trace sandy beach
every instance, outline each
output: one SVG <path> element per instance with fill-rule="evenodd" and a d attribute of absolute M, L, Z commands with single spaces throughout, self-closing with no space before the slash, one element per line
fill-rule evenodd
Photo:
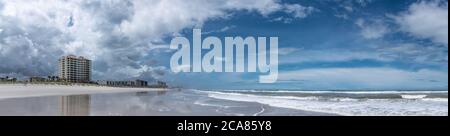
<path fill-rule="evenodd" d="M 398 91 L 376 92 L 372 91 L 344 92 L 284 91 L 278 92 L 249 90 L 233 91 L 182 89 L 173 90 L 169 89 L 133 88 L 121 88 L 93 86 L 31 85 L 15 84 L 17 85 L 0 85 L 0 116 L 18 115 L 27 116 L 116 116 L 213 116 L 217 115 L 232 116 L 335 116 L 339 115 L 350 116 L 448 116 L 448 91 Z"/>
<path fill-rule="evenodd" d="M 59 88 L 64 90 L 64 93 L 59 92 L 45 91 L 45 87 L 41 87 L 39 93 L 32 94 L 46 95 L 48 96 L 30 97 L 23 95 L 14 95 L 18 98 L 11 98 L 14 96 L 9 95 L 10 98 L 5 99 L 0 99 L 0 116 L 331 116 L 336 114 L 320 113 L 293 109 L 274 107 L 269 105 L 252 102 L 244 102 L 224 100 L 212 98 L 206 93 L 190 90 L 181 90 L 159 91 L 153 90 L 142 92 L 135 92 L 136 90 L 131 90 L 123 91 L 119 90 L 111 91 L 108 89 L 101 90 L 98 88 L 93 88 L 87 87 L 87 90 L 91 89 L 92 92 L 80 92 L 67 87 Z M 70 95 L 73 94 L 82 94 L 83 95 Z"/>
<path fill-rule="evenodd" d="M 163 91 L 166 89 L 148 88 L 119 88 L 113 87 L 91 86 L 81 86 L 59 85 L 43 85 L 37 84 L 29 85 L 31 84 L 26 85 L 22 84 L 0 84 L 0 99 L 13 98 L 33 97 L 46 96 L 53 96 L 76 95 L 91 94 L 114 93 L 127 93 L 153 91 Z"/>

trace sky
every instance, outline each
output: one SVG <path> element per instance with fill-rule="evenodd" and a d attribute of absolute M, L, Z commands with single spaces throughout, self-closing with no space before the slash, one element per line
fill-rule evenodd
<path fill-rule="evenodd" d="M 448 90 L 448 0 L 287 0 L 113 0 L 0 0 L 0 76 L 9 76 L 20 77 L 56 75 L 58 57 L 71 54 L 86 57 L 93 60 L 93 80 L 119 80 L 142 79 L 153 81 L 165 81 L 174 86 L 204 89 L 285 89 L 310 90 Z M 192 37 L 193 28 L 202 29 L 203 37 L 214 36 L 221 38 L 228 36 L 279 37 L 279 73 L 278 82 L 271 84 L 262 84 L 258 82 L 259 73 L 175 73 L 170 70 L 170 59 L 175 51 L 169 49 L 170 40 L 177 36 Z"/>

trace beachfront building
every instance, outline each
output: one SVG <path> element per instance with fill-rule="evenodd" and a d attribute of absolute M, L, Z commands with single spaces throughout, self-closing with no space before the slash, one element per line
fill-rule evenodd
<path fill-rule="evenodd" d="M 46 80 L 50 82 L 59 82 L 60 80 L 61 79 L 57 76 L 48 76 Z"/>
<path fill-rule="evenodd" d="M 7 77 L 0 77 L 0 82 L 16 82 L 17 80 L 17 78 L 10 77 L 6 76 Z"/>
<path fill-rule="evenodd" d="M 70 56 L 64 56 L 59 59 L 59 78 L 62 80 L 69 82 L 82 83 L 86 83 L 91 81 L 91 75 L 92 71 L 91 64 L 91 60 L 87 59 L 83 57 L 79 57 L 72 55 L 68 55 Z"/>
<path fill-rule="evenodd" d="M 108 86 L 121 87 L 148 87 L 148 82 L 146 81 L 141 80 L 127 81 L 107 81 L 104 80 L 96 82 L 100 85 Z"/>
<path fill-rule="evenodd" d="M 8 79 L 5 77 L 0 77 L 0 81 L 6 81 Z"/>
<path fill-rule="evenodd" d="M 148 86 L 148 82 L 147 81 L 139 80 L 135 80 L 135 85 L 140 87 L 144 87 Z"/>
<path fill-rule="evenodd" d="M 167 86 L 166 82 L 158 81 L 155 83 L 157 84 L 149 85 L 150 88 L 168 88 L 168 84 Z"/>
<path fill-rule="evenodd" d="M 40 77 L 30 77 L 29 82 L 33 82 L 31 83 L 38 82 L 45 82 L 48 80 L 46 78 Z"/>
<path fill-rule="evenodd" d="M 36 76 L 34 77 L 30 77 L 28 81 L 29 82 L 33 83 L 46 82 L 59 82 L 60 80 L 58 76 L 54 76 L 40 77 Z"/>

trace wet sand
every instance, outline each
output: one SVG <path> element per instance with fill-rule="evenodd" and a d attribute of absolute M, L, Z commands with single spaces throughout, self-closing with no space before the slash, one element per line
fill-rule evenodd
<path fill-rule="evenodd" d="M 327 116 L 334 115 L 330 114 L 297 110 L 292 109 L 280 108 L 253 102 L 241 102 L 213 99 L 204 94 L 186 90 L 182 91 L 171 90 L 169 91 L 158 91 L 126 93 L 101 93 L 82 95 L 58 95 L 34 97 L 0 99 L 0 116 L 90 116 Z"/>
<path fill-rule="evenodd" d="M 31 85 L 19 84 L 0 84 L 0 99 L 13 98 L 35 97 L 44 96 L 49 96 L 72 95 L 92 94 L 107 93 L 116 93 L 133 92 L 156 91 L 164 91 L 165 89 L 138 88 L 120 88 L 112 87 L 90 86 L 80 86 L 58 85 L 41 85 L 35 84 Z"/>

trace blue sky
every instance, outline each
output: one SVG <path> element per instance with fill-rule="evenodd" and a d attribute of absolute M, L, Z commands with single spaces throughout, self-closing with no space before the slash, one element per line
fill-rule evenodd
<path fill-rule="evenodd" d="M 61 55 L 72 54 L 87 56 L 94 60 L 94 79 L 105 79 L 125 78 L 129 79 L 140 78 L 150 80 L 164 80 L 173 85 L 191 88 L 224 89 L 280 89 L 325 90 L 369 89 L 374 90 L 418 90 L 429 89 L 448 90 L 448 0 L 322 0 L 318 1 L 304 0 L 251 0 L 211 1 L 195 0 L 190 3 L 179 0 L 167 2 L 156 0 L 150 2 L 137 0 L 121 1 L 62 2 L 58 1 L 46 5 L 41 2 L 28 2 L 30 10 L 22 8 L 27 1 L 12 2 L 0 0 L 0 60 L 6 63 L 0 67 L 0 73 L 4 75 L 51 75 L 55 65 L 47 62 Z M 170 71 L 169 62 L 174 51 L 167 48 L 172 37 L 179 36 L 191 37 L 193 28 L 201 28 L 205 36 L 215 36 L 221 38 L 228 36 L 250 36 L 279 37 L 280 56 L 279 61 L 279 81 L 273 84 L 258 84 L 259 73 L 174 73 Z M 10 61 L 13 56 L 33 59 L 31 66 Z M 30 53 L 49 53 L 54 55 L 36 55 L 29 58 Z M 8 53 L 25 48 L 24 54 Z M 43 40 L 46 36 L 54 36 L 58 37 L 47 41 Z M 41 68 L 30 72 L 32 66 Z M 14 28 L 12 24 L 18 24 L 19 28 Z M 56 8 L 51 5 L 64 5 Z"/>
<path fill-rule="evenodd" d="M 280 40 L 280 49 L 289 53 L 280 55 L 280 72 L 285 73 L 291 73 L 315 70 L 331 74 L 339 70 L 350 71 L 349 75 L 375 71 L 385 76 L 366 75 L 367 78 L 395 78 L 393 74 L 410 71 L 411 75 L 419 74 L 421 70 L 428 70 L 445 75 L 448 71 L 447 55 L 449 51 L 445 44 L 435 43 L 426 38 L 417 38 L 405 32 L 397 32 L 398 27 L 393 16 L 406 12 L 415 1 L 403 1 L 375 0 L 363 5 L 357 2 L 346 5 L 341 2 L 329 1 L 325 2 L 297 1 L 287 1 L 291 3 L 301 3 L 305 6 L 311 6 L 318 9 L 305 18 L 296 19 L 285 13 L 270 15 L 266 17 L 246 12 L 236 12 L 232 19 L 208 21 L 203 27 L 204 32 L 215 32 L 204 36 L 216 36 L 220 37 L 233 36 L 278 36 Z M 208 82 L 199 82 L 200 86 L 215 88 L 219 86 L 235 88 L 257 88 L 316 89 L 446 89 L 448 76 L 444 75 L 424 77 L 425 79 L 414 79 L 419 77 L 407 77 L 393 83 L 385 83 L 379 79 L 365 79 L 369 82 L 381 82 L 373 85 L 364 82 L 354 83 L 356 79 L 352 79 L 344 77 L 332 77 L 339 81 L 318 80 L 310 81 L 306 78 L 298 77 L 302 80 L 290 81 L 284 81 L 282 76 L 278 83 L 270 85 L 257 84 L 258 73 L 245 73 L 233 76 L 240 76 L 239 80 L 224 74 L 186 74 L 193 77 L 183 77 L 193 79 L 194 83 L 189 82 L 188 84 L 198 84 L 194 81 L 211 80 L 225 78 L 230 78 L 231 81 L 224 79 L 215 84 Z M 364 35 L 363 29 L 370 29 L 358 26 L 358 21 L 362 20 L 367 23 L 367 27 L 376 27 L 381 26 L 388 31 L 374 38 Z M 383 54 L 389 55 L 389 50 L 394 48 L 409 48 L 391 52 L 397 57 L 383 57 Z M 407 51 L 416 51 L 430 46 L 432 50 L 419 53 L 408 54 Z M 419 62 L 415 60 L 421 56 L 436 62 Z M 270 20 L 279 17 L 288 18 L 288 22 Z M 328 74 L 320 74 L 321 78 L 327 79 Z M 184 34 L 190 37 L 191 33 L 188 29 Z M 352 10 L 346 9 L 346 6 L 351 6 Z M 407 76 L 400 74 L 396 76 Z M 347 76 L 343 74 L 338 76 Z"/>

